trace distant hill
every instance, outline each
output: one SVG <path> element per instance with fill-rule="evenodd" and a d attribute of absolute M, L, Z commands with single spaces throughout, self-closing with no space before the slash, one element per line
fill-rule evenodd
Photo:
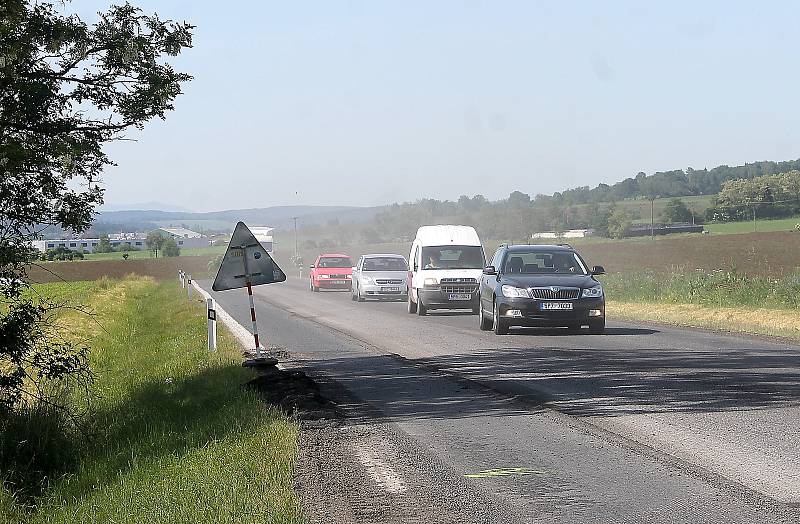
<path fill-rule="evenodd" d="M 152 210 L 172 212 L 193 212 L 193 210 L 180 206 L 154 201 L 148 201 L 150 202 L 127 204 L 121 204 L 105 203 L 97 210 L 101 212 L 109 212 L 131 210 Z"/>
<path fill-rule="evenodd" d="M 331 223 L 356 223 L 369 221 L 384 207 L 324 206 L 274 206 L 276 207 L 231 210 L 208 212 L 187 212 L 148 210 L 101 211 L 94 221 L 92 229 L 99 233 L 121 231 L 139 231 L 167 226 L 185 226 L 191 229 L 206 231 L 230 231 L 239 220 L 251 225 L 266 225 L 281 229 L 291 229 L 294 225 L 293 217 L 298 217 L 298 227 L 307 227 L 325 225 Z"/>

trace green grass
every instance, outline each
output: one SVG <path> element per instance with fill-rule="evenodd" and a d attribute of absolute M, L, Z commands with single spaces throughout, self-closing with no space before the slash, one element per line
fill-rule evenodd
<path fill-rule="evenodd" d="M 205 311 L 199 299 L 190 304 L 175 282 L 155 283 L 147 278 L 36 286 L 35 292 L 60 297 L 71 295 L 88 301 L 104 329 L 76 313 L 70 315 L 70 336 L 88 340 L 92 347 L 92 366 L 97 378 L 92 391 L 98 396 L 87 424 L 89 436 L 78 442 L 78 466 L 70 475 L 54 479 L 44 494 L 35 499 L 35 509 L 24 513 L 5 491 L 0 497 L 0 522 L 303 522 L 299 503 L 292 490 L 296 450 L 297 426 L 241 386 L 254 375 L 240 366 L 240 350 L 232 337 L 221 329 L 218 353 L 207 352 Z"/>
<path fill-rule="evenodd" d="M 720 270 L 709 272 L 703 271 L 667 273 L 647 271 L 636 273 L 629 272 L 612 274 L 601 277 L 606 293 L 612 300 L 622 302 L 635 302 L 695 304 L 710 307 L 743 307 L 797 310 L 800 306 L 800 275 L 794 275 L 780 279 L 775 279 L 759 276 L 747 276 L 731 271 Z"/>
<path fill-rule="evenodd" d="M 800 223 L 800 216 L 795 218 L 770 220 L 766 219 L 753 221 L 729 222 L 725 223 L 709 223 L 704 226 L 710 232 L 716 234 L 731 234 L 757 232 L 788 231 L 795 229 L 796 224 Z"/>
<path fill-rule="evenodd" d="M 225 252 L 227 246 L 209 246 L 211 247 L 191 248 L 181 249 L 181 256 L 203 256 L 214 255 Z M 113 252 L 111 253 L 88 253 L 84 255 L 85 260 L 121 260 L 123 252 Z M 138 251 L 128 251 L 129 259 L 141 259 L 152 258 L 152 253 L 148 250 L 140 250 Z"/>

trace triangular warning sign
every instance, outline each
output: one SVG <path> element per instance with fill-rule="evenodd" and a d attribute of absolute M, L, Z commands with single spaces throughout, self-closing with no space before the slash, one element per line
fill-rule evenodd
<path fill-rule="evenodd" d="M 270 256 L 265 248 L 261 245 L 247 226 L 242 222 L 238 222 L 212 286 L 213 291 L 221 291 L 246 287 L 248 279 L 252 286 L 286 281 L 286 276 Z"/>

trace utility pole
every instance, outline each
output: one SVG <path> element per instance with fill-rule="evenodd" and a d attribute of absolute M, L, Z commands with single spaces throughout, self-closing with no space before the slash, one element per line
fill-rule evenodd
<path fill-rule="evenodd" d="M 295 216 L 291 218 L 294 220 L 294 238 L 295 248 L 294 252 L 295 260 L 298 256 L 298 249 L 297 228 L 297 219 L 300 217 Z"/>
<path fill-rule="evenodd" d="M 654 237 L 654 202 L 655 198 L 651 198 L 651 239 L 655 238 Z"/>

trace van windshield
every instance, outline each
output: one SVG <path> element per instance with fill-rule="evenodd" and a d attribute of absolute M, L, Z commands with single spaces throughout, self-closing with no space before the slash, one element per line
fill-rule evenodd
<path fill-rule="evenodd" d="M 427 246 L 422 248 L 422 269 L 483 269 L 485 261 L 483 251 L 480 246 L 467 246 L 449 245 L 447 246 Z"/>

